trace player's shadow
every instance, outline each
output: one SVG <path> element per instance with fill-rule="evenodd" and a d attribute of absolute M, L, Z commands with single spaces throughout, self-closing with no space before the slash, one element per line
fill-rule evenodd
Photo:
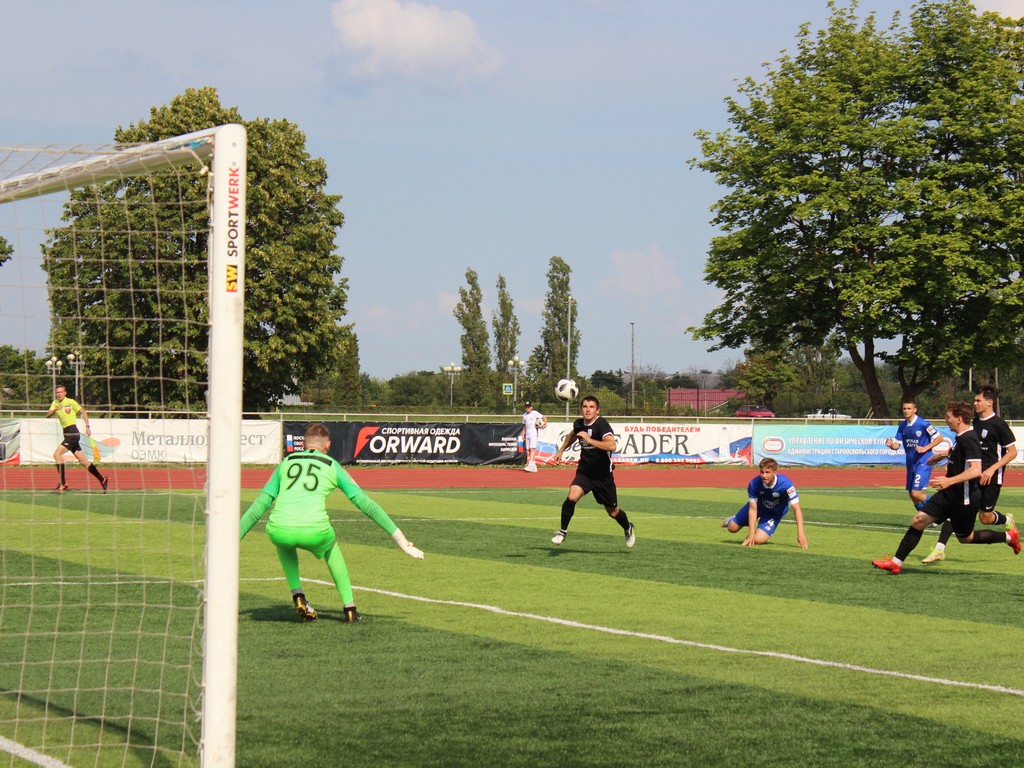
<path fill-rule="evenodd" d="M 574 554 L 615 555 L 628 555 L 631 550 L 613 550 L 603 549 L 581 548 L 578 546 L 561 546 L 557 548 L 551 549 L 540 546 L 532 546 L 531 550 L 544 553 L 553 558 Z"/>

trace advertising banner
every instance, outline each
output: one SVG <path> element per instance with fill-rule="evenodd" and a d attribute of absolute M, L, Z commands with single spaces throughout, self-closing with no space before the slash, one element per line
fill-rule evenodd
<path fill-rule="evenodd" d="M 616 435 L 617 452 L 613 455 L 613 463 L 622 465 L 655 464 L 720 464 L 751 465 L 751 428 L 749 424 L 659 424 L 655 423 L 611 422 Z M 539 432 L 537 463 L 550 463 L 571 428 L 571 423 L 550 423 Z M 574 443 L 563 455 L 563 461 L 572 462 L 578 461 L 578 443 Z"/>
<path fill-rule="evenodd" d="M 382 422 L 324 422 L 331 435 L 330 455 L 343 464 L 382 464 L 407 463 L 484 465 L 517 462 L 523 457 L 518 443 L 521 433 L 521 425 L 513 424 Z M 284 422 L 284 453 L 303 450 L 303 433 L 310 422 Z"/>
<path fill-rule="evenodd" d="M 840 466 L 864 464 L 885 464 L 905 466 L 906 454 L 902 449 L 894 451 L 885 446 L 885 439 L 895 436 L 896 426 L 871 426 L 830 424 L 824 425 L 793 425 L 757 423 L 754 427 L 754 443 L 753 460 L 755 464 L 765 457 L 775 458 L 781 465 L 827 465 Z M 937 430 L 952 443 L 953 435 L 944 424 L 940 426 L 933 423 Z"/>
<path fill-rule="evenodd" d="M 123 419 L 91 418 L 92 437 L 85 436 L 84 425 L 78 423 L 82 436 L 80 444 L 89 459 L 95 462 L 113 462 L 119 464 L 154 464 L 205 463 L 207 459 L 209 423 L 204 419 Z M 243 464 L 277 464 L 281 457 L 281 422 L 243 419 L 241 433 L 241 460 Z M 52 464 L 54 450 L 64 437 L 57 419 L 26 419 L 21 422 L 21 464 Z M 75 462 L 75 457 L 65 453 L 65 462 Z"/>
<path fill-rule="evenodd" d="M 20 444 L 21 420 L 0 419 L 0 464 L 16 465 L 20 463 Z"/>

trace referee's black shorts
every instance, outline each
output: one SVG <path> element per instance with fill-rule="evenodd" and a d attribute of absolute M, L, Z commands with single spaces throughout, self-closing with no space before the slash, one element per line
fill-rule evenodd
<path fill-rule="evenodd" d="M 82 451 L 80 444 L 81 434 L 75 426 L 64 430 L 63 435 L 62 445 L 69 450 L 73 454 Z"/>
<path fill-rule="evenodd" d="M 611 473 L 605 478 L 594 479 L 578 471 L 571 484 L 581 488 L 585 494 L 592 492 L 595 499 L 598 503 L 610 508 L 617 507 L 617 490 L 614 477 Z"/>

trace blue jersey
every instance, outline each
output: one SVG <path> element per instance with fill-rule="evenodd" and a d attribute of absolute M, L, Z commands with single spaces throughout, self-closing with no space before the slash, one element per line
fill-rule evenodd
<path fill-rule="evenodd" d="M 895 438 L 902 443 L 906 454 L 906 464 L 908 468 L 916 465 L 925 463 L 932 455 L 932 450 L 920 453 L 916 450 L 918 446 L 925 446 L 930 444 L 940 433 L 926 420 L 916 415 L 912 424 L 907 420 L 902 421 L 898 427 Z"/>
<path fill-rule="evenodd" d="M 758 517 L 780 517 L 787 513 L 790 504 L 799 501 L 797 489 L 790 479 L 783 475 L 777 473 L 772 487 L 766 487 L 759 474 L 748 485 L 748 500 L 757 503 Z"/>

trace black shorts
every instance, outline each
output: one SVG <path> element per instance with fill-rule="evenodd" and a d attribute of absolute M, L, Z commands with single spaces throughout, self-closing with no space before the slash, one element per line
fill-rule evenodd
<path fill-rule="evenodd" d="M 592 492 L 596 501 L 607 508 L 617 507 L 617 491 L 614 476 L 610 474 L 605 478 L 594 479 L 578 471 L 571 484 L 581 488 L 584 494 Z"/>
<path fill-rule="evenodd" d="M 62 445 L 74 454 L 82 451 L 80 444 L 81 436 L 80 432 L 76 431 L 72 432 L 64 432 L 64 438 L 61 444 Z"/>
<path fill-rule="evenodd" d="M 981 496 L 980 507 L 980 511 L 993 511 L 998 501 L 1001 489 L 1001 485 L 993 482 L 986 485 L 980 485 Z"/>
<path fill-rule="evenodd" d="M 920 511 L 940 521 L 950 520 L 954 534 L 958 537 L 965 537 L 971 534 L 974 529 L 979 508 L 980 495 L 971 496 L 970 504 L 964 506 L 962 492 L 958 490 L 954 493 L 947 494 L 941 491 L 930 497 Z"/>

